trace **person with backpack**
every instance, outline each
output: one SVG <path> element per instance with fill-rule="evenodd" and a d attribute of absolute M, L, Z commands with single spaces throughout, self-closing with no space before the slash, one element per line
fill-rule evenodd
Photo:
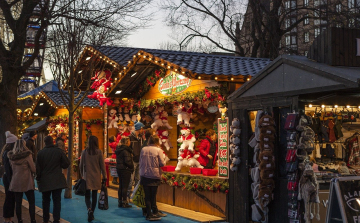
<path fill-rule="evenodd" d="M 14 216 L 15 202 L 15 196 L 14 192 L 10 191 L 9 188 L 12 176 L 12 170 L 9 158 L 8 157 L 8 152 L 9 152 L 14 148 L 15 142 L 19 139 L 9 131 L 5 131 L 6 139 L 6 143 L 3 148 L 1 152 L 1 162 L 4 168 L 4 172 L 2 177 L 5 190 L 5 199 L 3 207 L 3 211 L 4 223 L 11 223 Z"/>
<path fill-rule="evenodd" d="M 34 191 L 35 189 L 34 176 L 36 172 L 35 165 L 33 160 L 32 153 L 26 146 L 26 142 L 22 139 L 18 139 L 15 143 L 13 150 L 9 151 L 7 155 L 10 161 L 11 166 L 12 170 L 12 176 L 9 188 L 10 191 L 14 192 L 15 196 L 16 214 L 19 223 L 22 223 L 22 203 L 23 195 L 25 192 L 29 205 L 29 212 L 31 220 L 31 223 L 36 223 L 35 216 L 35 195 Z"/>
<path fill-rule="evenodd" d="M 101 174 L 103 177 L 103 181 L 106 181 L 106 176 L 105 165 L 103 156 L 102 152 L 99 148 L 98 142 L 98 138 L 95 136 L 89 136 L 88 147 L 82 152 L 79 166 L 81 175 L 86 182 L 86 186 L 85 201 L 87 207 L 88 213 L 88 222 L 94 221 L 94 212 L 96 207 L 97 199 L 97 194 L 98 190 L 101 190 Z M 91 199 L 89 198 L 91 194 Z"/>
<path fill-rule="evenodd" d="M 216 141 L 217 139 L 217 135 L 215 131 L 211 129 L 206 132 L 206 138 L 202 140 L 199 147 L 199 151 L 200 155 L 198 159 L 199 163 L 205 168 L 203 169 L 213 169 L 215 166 L 217 157 L 218 149 Z"/>
<path fill-rule="evenodd" d="M 52 196 L 53 202 L 53 213 L 54 223 L 60 223 L 61 201 L 61 196 L 62 190 L 68 187 L 65 177 L 62 171 L 70 166 L 70 162 L 63 150 L 53 143 L 53 138 L 50 136 L 46 136 L 44 139 L 45 147 L 41 150 L 39 152 L 37 156 L 36 171 L 37 175 L 36 178 L 38 185 L 38 189 L 42 194 L 43 216 L 43 222 L 48 223 L 50 216 L 50 203 L 51 199 L 50 196 Z"/>

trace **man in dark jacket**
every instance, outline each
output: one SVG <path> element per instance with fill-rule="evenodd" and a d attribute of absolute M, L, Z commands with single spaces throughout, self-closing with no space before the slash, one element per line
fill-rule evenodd
<path fill-rule="evenodd" d="M 60 223 L 61 199 L 61 193 L 63 189 L 68 187 L 64 176 L 61 170 L 68 168 L 70 164 L 69 160 L 61 149 L 54 145 L 53 144 L 53 140 L 51 136 L 47 136 L 44 138 L 45 146 L 37 155 L 36 172 L 37 174 L 36 179 L 38 183 L 38 187 L 40 192 L 42 192 L 43 218 L 43 222 L 47 223 L 49 221 L 50 201 L 50 195 L 52 195 L 53 201 L 53 213 L 54 223 Z"/>
<path fill-rule="evenodd" d="M 37 133 L 35 131 L 31 131 L 29 134 L 29 137 L 26 142 L 26 147 L 31 151 L 32 151 L 33 155 L 33 159 L 35 163 L 36 162 L 37 152 L 37 150 L 35 146 L 35 141 L 37 138 Z"/>
<path fill-rule="evenodd" d="M 143 142 L 143 129 L 145 125 L 139 121 L 135 123 L 135 131 L 132 132 L 129 136 L 131 144 L 130 147 L 132 148 L 133 152 L 134 171 L 132 174 L 129 185 L 128 190 L 128 196 L 130 199 L 130 196 L 132 192 L 132 187 L 137 185 L 140 179 L 139 170 L 139 162 L 140 154 Z"/>

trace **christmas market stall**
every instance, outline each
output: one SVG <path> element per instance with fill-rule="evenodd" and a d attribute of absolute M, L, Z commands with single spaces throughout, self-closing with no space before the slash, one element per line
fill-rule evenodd
<path fill-rule="evenodd" d="M 315 41 L 310 49 L 309 58 L 298 56 L 282 55 L 269 64 L 253 78 L 228 97 L 229 120 L 239 120 L 241 129 L 240 140 L 240 146 L 241 162 L 235 172 L 230 172 L 229 183 L 229 222 L 305 222 L 325 222 L 329 193 L 330 182 L 332 178 L 340 176 L 345 177 L 359 174 L 360 157 L 359 153 L 360 111 L 360 89 L 359 85 L 360 71 L 360 57 L 356 55 L 356 38 L 360 38 L 359 30 L 347 30 L 332 28 L 321 34 Z M 337 47 L 345 42 L 349 46 L 342 48 Z"/>
<path fill-rule="evenodd" d="M 25 110 L 27 116 L 42 118 L 42 123 L 45 127 L 43 129 L 44 135 L 48 135 L 52 136 L 55 142 L 56 137 L 61 133 L 68 135 L 69 128 L 68 125 L 68 111 L 59 91 L 40 91 L 34 98 L 33 104 L 29 109 Z M 103 118 L 104 116 L 103 111 L 97 100 L 91 99 L 86 97 L 81 103 L 74 117 L 74 139 L 73 158 L 74 172 L 77 172 L 78 161 L 80 157 L 81 152 L 85 147 L 89 136 L 94 135 L 98 137 L 99 143 L 103 143 L 104 139 L 103 134 L 104 136 Z M 75 101 L 79 99 L 86 92 L 81 92 L 79 97 Z M 65 141 L 66 149 L 67 154 L 67 140 Z M 104 147 L 100 147 L 101 150 Z"/>
<path fill-rule="evenodd" d="M 96 56 L 106 61 L 113 67 L 103 71 L 105 76 L 111 76 L 111 81 L 105 94 L 106 98 L 102 97 L 104 105 L 104 112 L 108 117 L 104 119 L 106 128 L 105 143 L 109 142 L 106 163 L 109 168 L 110 187 L 118 183 L 111 178 L 116 176 L 115 161 L 113 152 L 120 138 L 129 135 L 134 128 L 134 124 L 140 121 L 145 125 L 145 129 L 151 129 L 159 136 L 167 165 L 163 169 L 162 180 L 157 197 L 159 202 L 200 212 L 223 218 L 227 216 L 226 210 L 227 195 L 229 191 L 228 180 L 229 168 L 236 169 L 236 164 L 229 166 L 229 159 L 240 162 L 238 156 L 233 153 L 229 157 L 229 148 L 235 150 L 240 129 L 239 123 L 231 122 L 226 116 L 226 100 L 228 95 L 250 79 L 271 61 L 267 59 L 247 58 L 223 55 L 121 47 L 87 47 L 84 52 L 85 56 Z M 95 86 L 99 80 L 95 74 Z"/>

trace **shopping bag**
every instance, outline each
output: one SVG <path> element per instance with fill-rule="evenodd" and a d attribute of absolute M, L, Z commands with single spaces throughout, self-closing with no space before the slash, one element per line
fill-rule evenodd
<path fill-rule="evenodd" d="M 137 190 L 138 190 L 140 183 L 140 182 L 139 180 L 133 191 L 131 195 L 130 199 L 133 199 Z"/>
<path fill-rule="evenodd" d="M 79 180 L 75 181 L 76 183 L 73 187 L 74 193 L 77 195 L 81 196 L 85 196 L 86 188 L 86 181 L 83 179 L 77 179 Z"/>
<path fill-rule="evenodd" d="M 138 189 L 137 189 L 134 197 L 133 198 L 133 203 L 137 206 L 141 208 L 145 208 L 146 207 L 145 202 L 145 195 L 144 190 L 142 185 L 139 185 Z"/>
<path fill-rule="evenodd" d="M 102 182 L 101 190 L 99 195 L 98 204 L 98 208 L 101 210 L 107 210 L 109 208 L 108 203 L 108 194 L 106 185 L 104 179 Z"/>

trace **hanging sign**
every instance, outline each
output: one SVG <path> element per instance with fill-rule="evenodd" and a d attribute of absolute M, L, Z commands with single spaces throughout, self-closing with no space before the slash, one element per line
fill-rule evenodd
<path fill-rule="evenodd" d="M 349 223 L 360 223 L 360 177 L 356 176 L 354 177 L 341 177 L 332 179 L 330 186 L 329 200 L 326 218 L 326 223 L 338 222 Z"/>
<path fill-rule="evenodd" d="M 357 45 L 357 56 L 360 56 L 360 38 L 358 38 L 356 39 Z"/>
<path fill-rule="evenodd" d="M 166 95 L 172 95 L 180 93 L 187 89 L 190 85 L 191 81 L 191 79 L 181 75 L 174 72 L 171 72 L 170 75 L 160 79 L 159 82 L 159 90 L 161 94 Z"/>
<path fill-rule="evenodd" d="M 219 157 L 218 167 L 219 177 L 226 178 L 230 177 L 229 176 L 229 162 L 228 141 L 229 137 L 228 130 L 228 116 L 223 119 L 219 118 L 218 121 L 218 159 Z"/>

